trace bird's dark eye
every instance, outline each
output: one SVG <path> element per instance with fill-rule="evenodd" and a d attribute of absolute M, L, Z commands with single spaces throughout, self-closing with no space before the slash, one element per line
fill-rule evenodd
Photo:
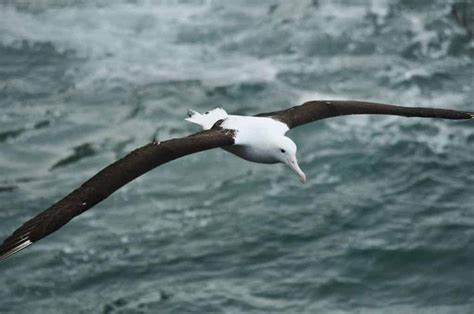
<path fill-rule="evenodd" d="M 209 111 L 208 111 L 206 112 L 205 113 L 205 114 L 209 114 Z"/>
<path fill-rule="evenodd" d="M 285 151 L 287 150 L 281 149 L 279 150 L 283 153 L 287 152 Z"/>

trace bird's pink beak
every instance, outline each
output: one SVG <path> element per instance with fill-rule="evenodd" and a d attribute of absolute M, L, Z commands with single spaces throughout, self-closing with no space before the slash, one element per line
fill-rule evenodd
<path fill-rule="evenodd" d="M 301 183 L 306 183 L 306 177 L 304 173 L 300 168 L 297 161 L 296 156 L 293 156 L 293 157 L 287 160 L 287 164 L 298 176 Z"/>

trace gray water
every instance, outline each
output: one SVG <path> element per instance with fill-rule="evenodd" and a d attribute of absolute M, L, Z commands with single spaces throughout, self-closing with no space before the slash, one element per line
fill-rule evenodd
<path fill-rule="evenodd" d="M 282 165 L 261 165 L 245 162 L 219 149 L 190 156 L 160 167 L 131 183 L 54 234 L 0 264 L 0 313 L 463 313 L 474 313 L 474 122 L 392 117 L 354 116 L 325 120 L 290 131 L 289 135 L 299 145 L 298 158 L 309 182 L 302 186 L 295 175 Z M 180 137 L 198 130 L 184 120 L 187 107 L 203 112 L 220 105 L 233 114 L 253 114 L 289 107 L 310 99 L 359 99 L 406 105 L 431 106 L 474 111 L 474 40 L 472 36 L 474 6 L 468 1 L 185 1 L 2 1 L 0 8 L 0 234 L 2 240 L 24 222 L 71 191 L 103 167 L 153 139 Z"/>

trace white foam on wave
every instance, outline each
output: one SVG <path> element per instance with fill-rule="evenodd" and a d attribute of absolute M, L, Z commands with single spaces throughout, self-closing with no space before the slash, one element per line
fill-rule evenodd
<path fill-rule="evenodd" d="M 0 13 L 1 21 L 0 28 L 1 32 L 0 40 L 3 45 L 14 45 L 22 41 L 39 42 L 52 42 L 59 51 L 70 49 L 85 57 L 98 58 L 110 55 L 130 55 L 137 52 L 150 53 L 150 49 L 161 41 L 164 42 L 173 38 L 176 24 L 183 23 L 194 13 L 199 13 L 199 7 L 194 7 L 190 10 L 180 10 L 181 6 L 157 6 L 150 4 L 135 5 L 119 3 L 105 7 L 69 7 L 45 9 L 39 12 L 33 13 L 18 10 L 12 7 L 3 7 Z"/>
<path fill-rule="evenodd" d="M 48 8 L 34 13 L 22 11 L 7 6 L 0 10 L 0 44 L 9 47 L 20 47 L 26 43 L 31 44 L 49 42 L 60 53 L 71 51 L 85 62 L 78 68 L 71 68 L 67 74 L 75 80 L 78 88 L 88 88 L 103 80 L 139 84 L 175 80 L 201 80 L 206 84 L 214 86 L 243 82 L 257 82 L 273 80 L 277 72 L 274 66 L 267 60 L 261 60 L 255 57 L 238 55 L 231 53 L 224 54 L 211 44 L 179 42 L 178 35 L 181 28 L 200 27 L 212 13 L 212 2 L 202 2 L 198 4 L 157 2 L 142 2 L 138 4 L 116 3 L 101 7 L 87 6 L 79 7 Z"/>

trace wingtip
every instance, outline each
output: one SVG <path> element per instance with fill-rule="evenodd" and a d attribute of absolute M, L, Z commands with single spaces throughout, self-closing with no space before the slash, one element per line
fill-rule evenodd
<path fill-rule="evenodd" d="M 25 239 L 25 240 L 19 243 L 12 248 L 9 249 L 1 253 L 0 257 L 0 261 L 3 260 L 4 260 L 20 251 L 29 246 L 33 243 L 30 239 Z"/>

